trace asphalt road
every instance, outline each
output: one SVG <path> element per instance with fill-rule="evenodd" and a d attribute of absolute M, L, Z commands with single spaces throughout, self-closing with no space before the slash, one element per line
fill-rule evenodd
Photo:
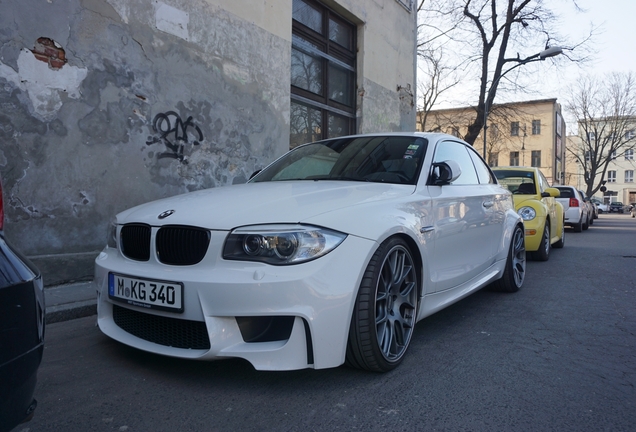
<path fill-rule="evenodd" d="M 92 316 L 47 326 L 45 352 L 35 396 L 39 403 L 35 418 L 15 431 L 308 431 L 360 430 L 421 431 L 634 431 L 636 424 L 636 220 L 626 215 L 603 214 L 588 231 L 577 233 L 567 230 L 565 249 L 553 250 L 549 262 L 529 262 L 526 283 L 518 294 L 502 294 L 483 290 L 418 324 L 408 355 L 400 367 L 388 374 L 373 374 L 345 368 L 283 372 L 257 372 L 246 362 L 235 360 L 212 362 L 185 361 L 147 354 L 114 342 L 100 333 Z"/>

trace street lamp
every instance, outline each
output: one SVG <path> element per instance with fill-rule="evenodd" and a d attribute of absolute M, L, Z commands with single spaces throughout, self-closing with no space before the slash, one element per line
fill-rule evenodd
<path fill-rule="evenodd" d="M 516 64 L 501 74 L 492 83 L 486 95 L 484 106 L 483 147 L 483 157 L 487 164 L 488 163 L 486 150 L 487 146 L 487 120 L 489 112 L 489 101 L 491 93 L 501 78 L 513 69 L 525 64 L 536 61 L 542 61 L 548 58 L 561 54 L 564 50 L 560 47 L 550 47 L 538 53 L 521 60 Z"/>

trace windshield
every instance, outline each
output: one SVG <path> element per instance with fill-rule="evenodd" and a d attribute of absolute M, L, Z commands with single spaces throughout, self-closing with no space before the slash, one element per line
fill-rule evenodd
<path fill-rule="evenodd" d="M 291 151 L 258 174 L 251 182 L 303 180 L 340 180 L 393 183 L 398 184 L 416 184 L 426 150 L 427 140 L 421 137 L 405 136 L 367 136 L 336 139 L 318 142 L 301 146 Z"/>
<path fill-rule="evenodd" d="M 512 170 L 494 170 L 494 173 L 500 184 L 508 189 L 514 194 L 525 194 L 532 195 L 537 194 L 537 189 L 535 184 L 533 172 L 528 172 Z"/>

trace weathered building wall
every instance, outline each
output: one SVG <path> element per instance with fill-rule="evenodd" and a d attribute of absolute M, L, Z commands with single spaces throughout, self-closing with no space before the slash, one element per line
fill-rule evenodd
<path fill-rule="evenodd" d="M 0 173 L 5 191 L 6 236 L 41 268 L 47 284 L 91 277 L 93 259 L 105 243 L 108 223 L 115 213 L 143 202 L 203 188 L 223 186 L 245 181 L 251 173 L 285 152 L 289 145 L 291 34 L 291 0 L 250 1 L 243 0 L 70 0 L 45 2 L 38 0 L 0 0 Z M 415 129 L 415 112 L 413 107 L 415 16 L 396 2 L 388 2 L 386 7 L 373 1 L 326 2 L 360 24 L 358 87 L 359 132 Z"/>
<path fill-rule="evenodd" d="M 368 1 L 342 0 L 338 2 L 347 10 L 342 14 L 354 22 L 360 22 L 358 30 L 358 99 L 357 104 L 359 124 L 359 133 L 369 133 L 387 131 L 414 131 L 416 118 L 415 98 L 416 76 L 416 58 L 417 22 L 414 2 L 406 1 Z M 411 7 L 403 7 L 402 4 L 409 4 Z"/>
<path fill-rule="evenodd" d="M 54 276 L 61 279 L 82 277 L 75 265 L 90 274 L 92 259 L 105 243 L 107 224 L 114 213 L 139 203 L 192 190 L 244 181 L 257 168 L 284 152 L 288 145 L 290 42 L 203 1 L 185 1 L 172 6 L 156 1 L 128 1 L 76 0 L 45 2 L 34 0 L 1 1 L 0 6 L 0 172 L 4 183 L 7 218 L 7 236 L 38 264 L 45 275 L 62 266 L 70 266 L 67 275 Z M 66 62 L 59 70 L 36 58 L 31 51 L 41 36 L 53 40 L 64 50 Z"/>

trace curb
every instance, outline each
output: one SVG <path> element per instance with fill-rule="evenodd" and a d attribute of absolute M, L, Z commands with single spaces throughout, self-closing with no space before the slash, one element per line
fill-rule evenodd
<path fill-rule="evenodd" d="M 97 299 L 95 287 L 92 281 L 86 281 L 69 284 L 45 287 L 44 294 L 46 307 L 45 320 L 46 324 L 51 324 L 89 316 L 97 314 Z"/>
<path fill-rule="evenodd" d="M 60 306 L 54 306 L 46 308 L 45 320 L 46 324 L 50 324 L 67 321 L 79 318 L 88 317 L 86 316 L 96 315 L 97 311 L 96 301 L 84 301 Z"/>

